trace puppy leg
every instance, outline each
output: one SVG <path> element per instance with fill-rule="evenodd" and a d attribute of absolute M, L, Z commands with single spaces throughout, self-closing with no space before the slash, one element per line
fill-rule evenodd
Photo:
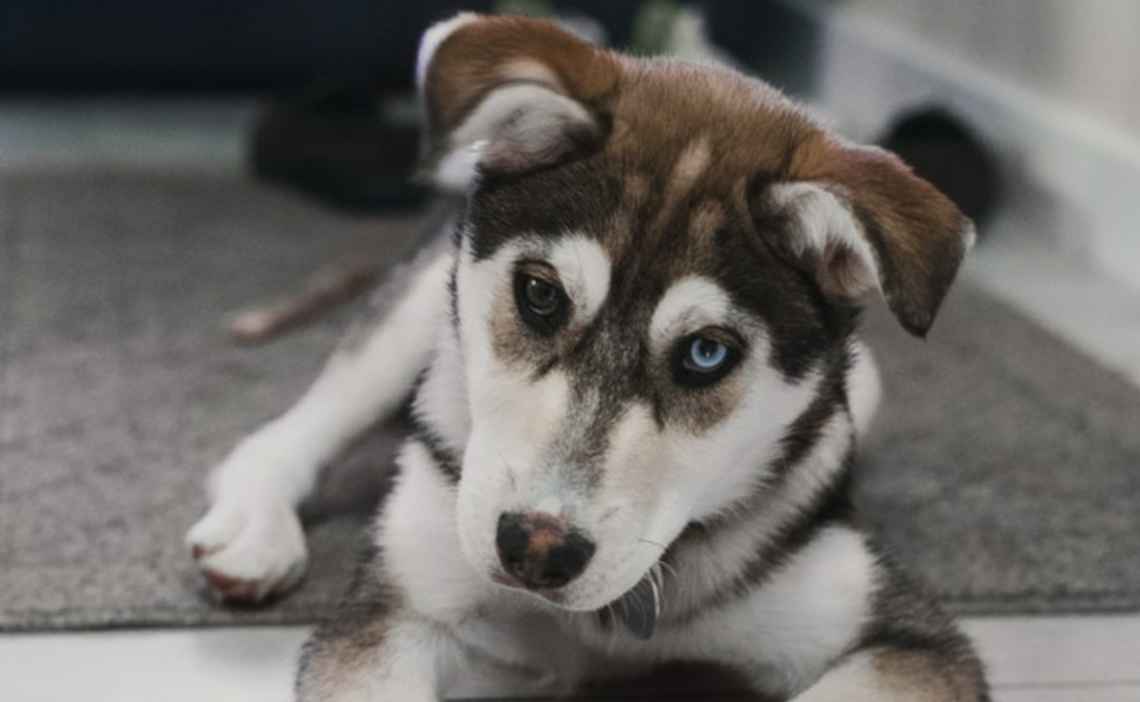
<path fill-rule="evenodd" d="M 434 702 L 440 699 L 440 678 L 449 660 L 461 655 L 459 647 L 436 626 L 400 611 L 387 612 L 378 604 L 347 607 L 334 622 L 318 628 L 304 646 L 296 687 L 296 701 L 301 702 L 355 702 L 400 700 L 404 702 Z"/>
<path fill-rule="evenodd" d="M 384 545 L 378 545 L 369 559 L 360 564 L 349 593 L 331 618 L 316 628 L 303 647 L 295 683 L 297 702 L 352 702 L 400 700 L 410 702 L 433 702 L 441 697 L 442 689 L 464 653 L 442 624 L 428 620 L 413 609 L 405 592 L 391 582 Z"/>
<path fill-rule="evenodd" d="M 320 468 L 361 432 L 397 408 L 410 391 L 419 372 L 428 365 L 436 334 L 447 315 L 447 285 L 452 255 L 446 245 L 437 245 L 409 264 L 410 275 L 398 276 L 380 291 L 389 300 L 387 312 L 367 336 L 356 333 L 331 357 L 323 372 L 295 406 L 242 441 L 213 472 L 209 481 L 212 508 L 186 536 L 193 554 L 216 593 L 229 600 L 255 601 L 288 589 L 302 578 L 308 556 L 296 506 L 312 491 Z"/>
<path fill-rule="evenodd" d="M 561 663 L 566 650 L 555 631 L 541 632 L 530 637 L 529 646 L 512 638 L 517 629 L 474 613 L 457 624 L 431 619 L 415 610 L 411 594 L 386 584 L 382 551 L 358 573 L 352 592 L 331 619 L 317 628 L 303 646 L 296 681 L 297 702 L 389 702 L 429 702 L 462 693 L 463 698 L 565 694 L 570 688 L 554 676 L 550 658 Z M 537 659 L 542 665 L 529 665 Z"/>
<path fill-rule="evenodd" d="M 989 697 L 975 660 L 943 655 L 934 650 L 908 650 L 890 647 L 883 647 L 855 652 L 827 673 L 808 689 L 794 698 L 793 702 L 988 702 Z"/>

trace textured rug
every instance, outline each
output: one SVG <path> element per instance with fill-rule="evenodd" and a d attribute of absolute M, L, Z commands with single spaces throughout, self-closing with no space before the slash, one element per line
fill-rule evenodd
<path fill-rule="evenodd" d="M 209 602 L 183 545 L 183 533 L 205 507 L 201 487 L 206 471 L 244 434 L 287 406 L 313 377 L 352 310 L 347 310 L 262 348 L 242 348 L 230 343 L 222 327 L 225 313 L 297 286 L 315 267 L 366 242 L 396 258 L 416 235 L 414 220 L 345 218 L 237 178 L 95 173 L 6 175 L 0 178 L 0 631 L 94 627 L 312 622 L 328 611 L 346 584 L 370 501 L 383 481 L 396 432 L 382 431 L 334 471 L 310 513 L 311 574 L 298 592 L 263 609 L 220 609 Z M 1104 611 L 1140 607 L 1140 392 L 990 297 L 963 287 L 951 297 L 928 343 L 906 338 L 879 310 L 867 317 L 868 334 L 884 370 L 887 400 L 859 470 L 860 503 L 901 557 L 933 581 L 956 611 L 977 613 Z"/>

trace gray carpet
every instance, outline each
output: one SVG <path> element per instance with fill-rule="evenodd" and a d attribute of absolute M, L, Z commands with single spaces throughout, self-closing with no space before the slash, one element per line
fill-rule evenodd
<path fill-rule="evenodd" d="M 395 433 L 382 433 L 339 468 L 311 513 L 312 573 L 298 592 L 267 608 L 235 610 L 210 605 L 182 544 L 183 533 L 205 507 L 200 488 L 204 474 L 240 436 L 288 405 L 315 374 L 350 310 L 262 349 L 235 348 L 220 329 L 224 313 L 294 286 L 318 265 L 367 240 L 394 254 L 406 248 L 416 229 L 410 220 L 352 219 L 326 212 L 281 193 L 236 180 L 95 172 L 66 175 L 7 175 L 0 178 L 0 630 L 122 626 L 310 622 L 328 610 L 346 584 L 366 507 L 356 481 L 378 486 Z M 956 610 L 968 612 L 1069 612 L 1140 608 L 1140 431 L 1140 393 L 1017 314 L 976 291 L 961 289 L 950 299 L 929 343 L 912 342 L 879 313 L 869 315 L 868 328 L 886 375 L 888 400 L 859 474 L 860 501 L 901 557 L 934 581 Z"/>

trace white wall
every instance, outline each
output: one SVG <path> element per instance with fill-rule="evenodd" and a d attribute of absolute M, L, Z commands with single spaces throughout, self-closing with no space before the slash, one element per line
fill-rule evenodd
<path fill-rule="evenodd" d="M 1140 137 L 1140 0 L 850 0 L 840 3 L 846 11 L 875 17 L 904 29 L 962 59 L 1044 95 L 1066 103 Z"/>
<path fill-rule="evenodd" d="M 855 138 L 872 138 L 902 109 L 931 102 L 945 106 L 965 117 L 1001 154 L 1021 200 L 1032 200 L 1033 232 L 1038 242 L 1049 242 L 1095 266 L 1100 271 L 1140 292 L 1140 67 L 1140 4 L 1140 0 L 781 0 L 814 20 L 820 29 L 818 74 L 813 98 Z"/>

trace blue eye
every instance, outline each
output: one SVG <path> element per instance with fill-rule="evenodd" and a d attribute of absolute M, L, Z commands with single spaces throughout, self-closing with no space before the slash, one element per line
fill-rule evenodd
<path fill-rule="evenodd" d="M 690 342 L 688 359 L 690 367 L 694 370 L 706 372 L 712 372 L 727 360 L 729 353 L 728 348 L 725 344 L 703 337 L 697 336 Z"/>
<path fill-rule="evenodd" d="M 695 334 L 682 339 L 675 348 L 673 359 L 673 378 L 678 384 L 688 387 L 704 387 L 716 383 L 730 372 L 740 358 L 740 353 L 735 345 L 719 341 L 705 334 Z"/>

